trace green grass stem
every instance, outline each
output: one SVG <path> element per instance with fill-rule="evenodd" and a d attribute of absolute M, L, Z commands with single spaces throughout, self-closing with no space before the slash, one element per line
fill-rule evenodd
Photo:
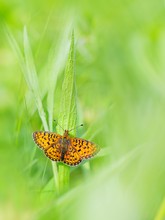
<path fill-rule="evenodd" d="M 73 128 L 76 126 L 77 116 L 76 98 L 75 77 L 75 63 L 74 65 L 75 59 L 74 38 L 74 31 L 72 34 L 70 48 L 68 59 L 66 66 L 64 79 L 62 87 L 61 102 L 60 110 L 59 115 L 58 122 L 64 129 L 68 129 L 68 130 Z M 59 185 L 60 193 L 64 192 L 65 191 L 69 188 L 70 167 L 67 166 L 63 164 L 59 164 Z M 57 130 L 59 133 L 63 133 L 62 129 L 58 126 L 57 125 Z M 72 130 L 71 132 L 72 136 L 76 134 L 76 130 Z"/>

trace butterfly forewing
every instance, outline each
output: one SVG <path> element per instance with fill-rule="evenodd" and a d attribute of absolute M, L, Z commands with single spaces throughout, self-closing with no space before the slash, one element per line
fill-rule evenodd
<path fill-rule="evenodd" d="M 71 145 L 75 147 L 74 148 L 80 156 L 83 159 L 87 159 L 92 157 L 99 151 L 99 147 L 95 144 L 91 142 L 84 139 L 78 138 L 71 138 Z"/>
<path fill-rule="evenodd" d="M 58 143 L 58 142 L 61 137 L 61 135 L 51 132 L 37 131 L 33 133 L 33 138 L 35 142 L 38 146 L 44 150 L 45 150 L 49 149 L 52 145 L 53 143 L 54 145 Z"/>

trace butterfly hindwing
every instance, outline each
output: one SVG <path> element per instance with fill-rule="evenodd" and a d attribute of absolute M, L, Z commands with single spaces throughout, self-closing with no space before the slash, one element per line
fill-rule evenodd
<path fill-rule="evenodd" d="M 80 162 L 81 164 L 82 159 L 81 157 L 75 149 L 76 148 L 71 147 L 73 146 L 68 146 L 68 149 L 64 156 L 63 162 L 68 165 L 71 166 L 75 166 L 79 164 Z"/>
<path fill-rule="evenodd" d="M 52 144 L 52 146 L 46 150 L 45 151 L 45 155 L 50 159 L 54 161 L 61 161 L 61 157 L 62 153 L 61 148 L 59 144 Z"/>

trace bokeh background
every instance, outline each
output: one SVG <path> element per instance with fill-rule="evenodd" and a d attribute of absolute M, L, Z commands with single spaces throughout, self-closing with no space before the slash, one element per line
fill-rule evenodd
<path fill-rule="evenodd" d="M 165 91 L 165 2 L 150 0 L 84 1 L 80 2 L 68 1 L 16 1 L 18 0 L 8 1 L 0 0 L 0 7 L 0 135 L 0 219 L 4 220 L 49 219 L 76 219 L 149 220 L 153 219 L 160 220 L 165 218 Z M 39 80 L 45 110 L 48 84 L 47 77 L 47 70 L 52 50 L 62 44 L 64 51 L 66 46 L 60 38 L 65 35 L 67 27 L 74 28 L 76 43 L 76 81 L 78 108 L 78 123 L 84 123 L 83 129 L 78 129 L 77 135 L 98 143 L 102 149 L 96 158 L 79 167 L 71 169 L 70 187 L 68 192 L 58 197 L 54 191 L 54 184 L 51 164 L 34 144 L 31 135 L 32 131 L 43 129 L 32 95 L 29 91 L 17 59 L 6 35 L 6 27 L 8 28 L 21 48 L 23 44 L 23 26 L 27 27 Z M 65 65 L 65 61 L 57 80 L 54 104 L 54 119 L 58 117 L 61 89 Z"/>

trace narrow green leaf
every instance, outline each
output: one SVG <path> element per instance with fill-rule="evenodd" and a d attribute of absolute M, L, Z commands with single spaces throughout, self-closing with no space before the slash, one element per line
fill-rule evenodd
<path fill-rule="evenodd" d="M 43 124 L 45 130 L 48 130 L 48 126 L 46 120 L 45 113 L 42 104 L 38 82 L 38 80 L 36 70 L 34 63 L 33 56 L 32 54 L 30 45 L 26 28 L 24 28 L 24 56 L 22 53 L 16 41 L 10 31 L 7 27 L 4 27 L 7 37 L 12 48 L 16 55 L 17 59 L 22 71 L 24 77 L 29 89 L 32 93 L 34 97 L 39 114 Z"/>
<path fill-rule="evenodd" d="M 77 116 L 76 99 L 75 77 L 75 73 L 74 66 L 75 59 L 74 38 L 74 33 L 72 33 L 71 41 L 70 50 L 66 66 L 65 74 L 63 84 L 62 86 L 61 103 L 59 115 L 58 122 L 64 129 L 69 129 L 67 130 L 74 128 L 76 125 Z M 67 166 L 63 164 L 59 164 L 59 187 L 60 193 L 61 193 L 67 190 L 69 186 L 70 167 Z M 58 129 L 59 133 L 63 133 L 63 131 L 58 125 L 57 127 L 57 131 Z M 76 131 L 72 129 L 72 135 L 75 135 Z"/>
<path fill-rule="evenodd" d="M 24 28 L 24 50 L 26 66 L 26 72 L 28 79 L 30 87 L 30 89 L 32 92 L 33 93 L 36 104 L 38 111 L 39 115 L 41 119 L 45 130 L 49 130 L 48 127 L 48 125 L 46 119 L 45 113 L 43 107 L 41 98 L 40 94 L 40 90 L 39 88 L 37 74 L 36 69 L 34 63 L 33 57 L 30 45 L 26 28 Z"/>
<path fill-rule="evenodd" d="M 66 67 L 64 79 L 62 87 L 61 102 L 61 103 L 58 122 L 64 129 L 68 129 L 68 130 L 73 128 L 76 126 L 77 116 L 76 98 L 75 79 L 75 74 L 74 65 L 75 60 L 74 43 L 74 33 L 72 33 L 72 37 L 71 41 L 70 50 Z M 58 125 L 57 127 L 59 131 L 59 132 L 63 132 L 61 128 Z M 75 130 L 74 131 L 73 129 L 72 134 L 75 135 Z"/>

